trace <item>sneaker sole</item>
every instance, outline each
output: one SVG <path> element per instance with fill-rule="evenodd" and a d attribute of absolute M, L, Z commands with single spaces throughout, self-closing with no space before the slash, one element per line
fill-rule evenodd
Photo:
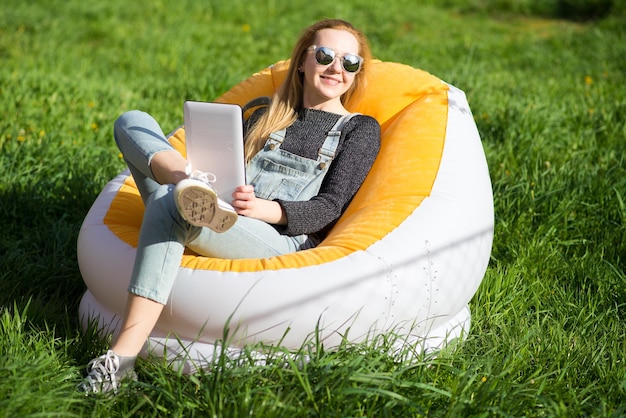
<path fill-rule="evenodd" d="M 236 222 L 238 217 L 236 213 L 222 209 L 219 205 L 217 194 L 211 189 L 202 187 L 195 185 L 188 185 L 183 187 L 176 195 L 176 202 L 179 212 L 188 223 L 195 226 L 207 227 L 218 233 L 224 232 L 231 228 Z"/>

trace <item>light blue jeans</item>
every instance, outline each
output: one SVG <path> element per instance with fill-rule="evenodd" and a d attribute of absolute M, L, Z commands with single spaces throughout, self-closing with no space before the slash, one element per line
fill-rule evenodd
<path fill-rule="evenodd" d="M 233 259 L 242 258 L 264 258 L 293 252 L 306 248 L 307 236 L 283 236 L 272 226 L 260 220 L 240 216 L 234 226 L 224 233 L 217 233 L 208 228 L 198 227 L 189 225 L 178 212 L 173 196 L 174 185 L 169 184 L 161 185 L 155 180 L 150 167 L 151 160 L 158 152 L 175 150 L 167 140 L 159 125 L 149 114 L 139 111 L 129 111 L 118 118 L 114 127 L 114 137 L 135 180 L 145 205 L 145 209 L 134 266 L 130 281 L 129 292 L 155 301 L 162 304 L 166 304 L 178 272 L 185 246 L 197 253 L 209 257 Z"/>

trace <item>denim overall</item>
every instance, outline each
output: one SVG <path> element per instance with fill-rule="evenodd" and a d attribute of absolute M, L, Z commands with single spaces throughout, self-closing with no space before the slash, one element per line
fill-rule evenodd
<path fill-rule="evenodd" d="M 318 193 L 325 175 L 334 157 L 339 141 L 342 127 L 356 114 L 348 114 L 340 118 L 327 134 L 324 142 L 319 151 L 317 160 L 308 159 L 285 151 L 280 148 L 284 140 L 286 129 L 271 133 L 263 148 L 252 158 L 246 169 L 247 182 L 254 186 L 257 197 L 269 200 L 303 201 L 308 200 Z"/>

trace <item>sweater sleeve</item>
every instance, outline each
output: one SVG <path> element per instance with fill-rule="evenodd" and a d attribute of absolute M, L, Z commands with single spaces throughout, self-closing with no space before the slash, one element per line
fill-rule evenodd
<path fill-rule="evenodd" d="M 287 225 L 281 228 L 281 233 L 289 235 L 312 234 L 319 234 L 324 235 L 335 223 L 345 210 L 365 179 L 380 149 L 380 125 L 373 117 L 362 115 L 357 115 L 350 120 L 342 130 L 342 142 L 317 195 L 307 201 L 278 201 L 284 209 L 287 219 Z"/>

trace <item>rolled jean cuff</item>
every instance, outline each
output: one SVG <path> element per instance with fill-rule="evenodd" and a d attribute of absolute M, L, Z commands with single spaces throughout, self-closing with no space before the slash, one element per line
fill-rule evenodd
<path fill-rule="evenodd" d="M 128 287 L 128 292 L 134 295 L 148 299 L 163 305 L 166 305 L 169 299 L 169 295 L 164 298 L 158 294 L 159 293 L 149 289 L 144 289 L 138 286 L 132 286 L 132 285 Z"/>

